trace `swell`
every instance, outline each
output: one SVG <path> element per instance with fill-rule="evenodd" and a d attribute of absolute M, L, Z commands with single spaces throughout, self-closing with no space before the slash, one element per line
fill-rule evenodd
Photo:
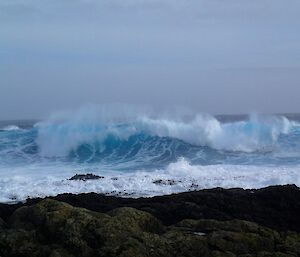
<path fill-rule="evenodd" d="M 150 141 L 156 141 L 156 143 L 175 141 L 180 141 L 191 146 L 206 147 L 219 150 L 242 152 L 271 151 L 279 141 L 281 136 L 292 134 L 298 131 L 298 123 L 289 121 L 287 118 L 279 116 L 250 116 L 248 120 L 226 123 L 222 123 L 212 116 L 208 115 L 197 115 L 193 119 L 187 120 L 180 120 L 161 118 L 154 118 L 147 116 L 138 116 L 131 120 L 123 121 L 114 121 L 106 122 L 95 120 L 82 120 L 78 119 L 74 120 L 70 119 L 58 122 L 53 121 L 43 122 L 36 125 L 38 132 L 36 141 L 39 146 L 43 156 L 64 156 L 84 145 L 94 146 L 98 144 L 104 149 L 111 146 L 114 142 L 118 146 L 134 141 L 131 146 L 133 146 L 137 143 L 147 143 Z"/>
<path fill-rule="evenodd" d="M 280 150 L 281 153 L 288 150 L 295 151 L 299 150 L 300 133 L 299 124 L 281 116 L 262 116 L 252 115 L 247 120 L 223 123 L 209 115 L 197 115 L 191 119 L 154 118 L 146 115 L 139 115 L 124 119 L 105 119 L 96 115 L 87 115 L 83 113 L 79 115 L 52 117 L 45 121 L 37 123 L 31 129 L 18 129 L 14 125 L 0 132 L 0 161 L 15 160 L 37 161 L 42 159 L 87 162 L 119 163 L 130 162 L 143 165 L 154 163 L 166 164 L 174 161 L 181 157 L 185 157 L 192 161 L 195 160 L 202 164 L 208 164 L 244 154 L 260 155 Z"/>

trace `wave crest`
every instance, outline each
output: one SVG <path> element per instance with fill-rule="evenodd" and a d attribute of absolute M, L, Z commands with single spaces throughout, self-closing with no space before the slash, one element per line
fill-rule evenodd
<path fill-rule="evenodd" d="M 106 114 L 106 119 L 96 114 L 86 113 L 81 111 L 80 114 L 62 117 L 60 114 L 59 119 L 51 118 L 48 120 L 37 124 L 38 135 L 36 141 L 39 147 L 41 155 L 49 157 L 62 156 L 66 156 L 80 147 L 85 144 L 92 145 L 101 145 L 104 150 L 108 137 L 118 141 L 128 141 L 131 137 L 143 134 L 149 137 L 169 138 L 180 140 L 195 146 L 204 146 L 219 150 L 248 152 L 261 151 L 271 151 L 276 145 L 280 136 L 288 134 L 292 129 L 294 124 L 285 117 L 277 116 L 267 116 L 251 115 L 248 120 L 225 123 L 222 123 L 213 116 L 204 114 L 194 116 L 192 119 L 187 119 L 155 118 L 149 115 L 139 115 L 127 117 L 124 119 L 107 119 L 108 115 Z"/>
<path fill-rule="evenodd" d="M 6 126 L 2 128 L 0 128 L 0 131 L 12 131 L 21 130 L 21 128 L 16 125 L 9 125 L 7 126 Z"/>

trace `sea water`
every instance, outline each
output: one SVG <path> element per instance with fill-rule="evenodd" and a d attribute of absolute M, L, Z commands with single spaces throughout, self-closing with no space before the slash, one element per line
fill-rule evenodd
<path fill-rule="evenodd" d="M 47 119 L 39 121 L 0 121 L 0 202 L 23 200 L 29 197 L 42 197 L 66 192 L 75 193 L 91 192 L 134 197 L 160 195 L 206 188 L 225 187 L 259 188 L 271 185 L 288 184 L 300 185 L 300 115 L 262 115 L 230 116 L 214 116 L 206 114 L 178 115 L 160 115 L 144 112 L 112 112 L 106 109 L 83 108 L 77 111 L 64 112 L 53 115 Z M 105 177 L 99 180 L 79 181 L 68 180 L 77 173 L 91 173 Z"/>

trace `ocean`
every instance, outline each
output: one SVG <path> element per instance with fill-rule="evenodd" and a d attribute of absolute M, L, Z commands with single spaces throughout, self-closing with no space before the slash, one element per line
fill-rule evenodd
<path fill-rule="evenodd" d="M 53 115 L 47 119 L 39 121 L 21 120 L 0 122 L 0 202 L 22 201 L 30 197 L 42 197 L 64 193 L 77 193 L 92 192 L 133 197 L 161 195 L 206 188 L 225 187 L 259 188 L 271 185 L 290 184 L 300 185 L 300 115 L 266 115 L 214 116 L 206 114 L 197 114 L 181 116 L 140 113 L 115 114 L 106 110 L 98 111 L 86 109 L 73 112 L 65 112 Z M 101 179 L 84 181 L 69 180 L 72 175 L 90 173 L 103 176 Z"/>

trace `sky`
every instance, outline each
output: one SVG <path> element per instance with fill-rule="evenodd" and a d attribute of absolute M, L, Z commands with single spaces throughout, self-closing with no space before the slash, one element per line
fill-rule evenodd
<path fill-rule="evenodd" d="M 300 112 L 300 0 L 294 0 L 110 0 L 0 0 L 0 120 L 9 119 L 42 118 L 57 110 L 78 108 L 87 104 L 121 103 L 153 106 L 159 109 L 178 107 L 188 108 L 198 112 L 216 114 L 232 114 L 253 112 L 274 113 L 285 113 Z"/>

